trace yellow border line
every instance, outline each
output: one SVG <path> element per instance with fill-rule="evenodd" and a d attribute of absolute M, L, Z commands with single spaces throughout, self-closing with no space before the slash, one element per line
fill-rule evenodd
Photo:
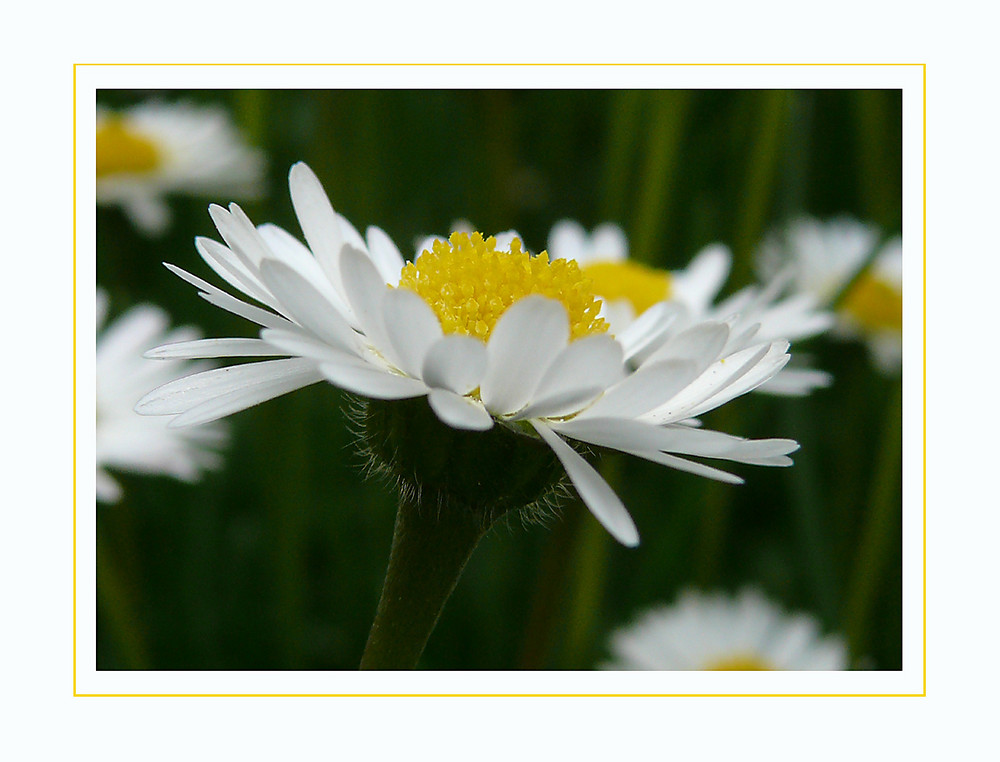
<path fill-rule="evenodd" d="M 922 465 L 923 513 L 923 667 L 923 695 L 926 696 L 927 686 L 927 603 L 926 599 L 927 591 L 927 451 L 926 443 L 927 397 L 927 324 L 926 314 L 927 306 L 927 204 L 926 180 L 927 152 L 927 105 L 926 64 L 923 64 L 923 221 L 923 264 L 922 268 L 923 278 L 922 288 L 923 312 L 922 320 L 923 338 L 923 370 L 922 407 L 923 429 Z"/>
<path fill-rule="evenodd" d="M 745 63 L 693 63 L 631 62 L 625 63 L 617 62 L 605 63 L 583 62 L 558 63 L 546 62 L 515 62 L 511 63 L 499 62 L 465 63 L 441 62 L 360 63 L 338 62 L 297 62 L 254 63 L 246 62 L 225 63 L 209 62 L 205 63 L 191 62 L 175 63 L 165 62 L 117 63 L 81 62 L 73 66 L 100 66 L 201 67 L 209 66 L 224 67 L 287 67 L 298 66 L 321 67 L 350 67 L 359 68 L 382 67 L 465 67 L 473 66 L 492 67 L 702 67 L 706 66 L 731 67 L 739 66 L 784 67 L 825 66 L 829 67 L 922 66 L 926 68 L 926 64 L 917 62 L 907 63 L 858 63 L 826 63 L 822 62 L 804 63 L 769 63 L 765 62 Z"/>
<path fill-rule="evenodd" d="M 72 426 L 73 440 L 72 444 L 73 460 L 73 545 L 72 549 L 73 575 L 73 671 L 72 680 L 74 696 L 78 695 L 76 691 L 77 660 L 76 637 L 77 604 L 76 597 L 76 572 L 77 568 L 76 535 L 77 496 L 76 492 L 77 476 L 77 312 L 77 194 L 77 142 L 76 138 L 77 110 L 77 95 L 76 66 L 74 63 L 73 72 L 73 146 L 72 150 L 73 164 L 72 174 L 73 178 L 73 232 L 72 236 L 73 256 L 72 274 L 73 284 L 72 304 L 73 308 L 73 348 L 72 352 L 73 362 L 73 399 L 72 403 L 73 419 Z"/>
<path fill-rule="evenodd" d="M 487 697 L 491 698 L 540 697 L 566 698 L 621 697 L 708 697 L 727 698 L 772 697 L 927 697 L 927 590 L 926 549 L 927 545 L 926 458 L 926 304 L 927 222 L 926 163 L 927 141 L 926 118 L 927 110 L 926 63 L 607 63 L 472 63 L 275 63 L 269 64 L 247 63 L 224 64 L 214 63 L 88 63 L 73 64 L 73 346 L 73 628 L 73 697 L 156 698 L 212 697 L 225 698 L 304 697 L 379 698 L 437 697 L 444 698 Z M 289 66 L 395 67 L 424 66 L 428 67 L 479 66 L 511 67 L 515 66 L 672 67 L 716 66 L 865 66 L 922 66 L 922 82 L 923 129 L 922 138 L 923 174 L 923 317 L 923 380 L 922 399 L 923 421 L 923 566 L 922 570 L 923 588 L 923 691 L 919 693 L 334 693 L 78 693 L 76 689 L 77 661 L 76 636 L 76 577 L 77 555 L 76 551 L 77 397 L 76 379 L 77 357 L 77 308 L 76 167 L 77 152 L 76 117 L 77 92 L 76 71 L 78 66 L 179 66 L 262 67 Z"/>
<path fill-rule="evenodd" d="M 844 697 L 924 697 L 923 693 L 860 693 L 802 694 L 796 693 L 752 694 L 704 693 L 566 693 L 366 693 L 298 693 L 276 694 L 262 693 L 238 694 L 216 693 L 172 693 L 158 694 L 136 693 L 86 693 L 73 695 L 77 697 L 153 698 L 172 698 L 176 697 L 191 698 L 267 698 L 278 697 L 315 698 L 475 698 L 479 697 L 494 698 L 592 698 L 617 697 L 642 698 L 646 697 L 693 698 L 703 697 L 724 698 L 776 698 L 809 697 L 837 698 Z"/>

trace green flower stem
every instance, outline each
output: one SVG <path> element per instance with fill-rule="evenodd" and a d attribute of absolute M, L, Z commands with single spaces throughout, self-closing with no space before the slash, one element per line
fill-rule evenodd
<path fill-rule="evenodd" d="M 755 133 L 749 148 L 745 182 L 740 198 L 739 212 L 734 233 L 734 257 L 729 282 L 739 288 L 752 280 L 753 250 L 761 236 L 768 218 L 787 131 L 787 121 L 793 94 L 783 90 L 760 91 L 755 102 L 759 110 Z"/>
<path fill-rule="evenodd" d="M 149 660 L 141 625 L 130 592 L 110 554 L 110 550 L 106 541 L 100 540 L 96 556 L 97 590 L 98 607 L 104 614 L 104 619 L 116 643 L 118 653 L 126 669 L 140 670 L 149 668 Z"/>
<path fill-rule="evenodd" d="M 863 529 L 855 567 L 848 591 L 845 613 L 846 632 L 853 658 L 864 656 L 870 625 L 869 620 L 882 578 L 882 574 L 894 534 L 898 537 L 901 507 L 897 492 L 901 478 L 902 438 L 902 385 L 898 384 L 886 408 L 887 417 L 882 444 L 877 458 L 866 522 Z"/>
<path fill-rule="evenodd" d="M 611 549 L 609 534 L 589 513 L 581 503 L 575 510 L 583 512 L 584 520 L 579 523 L 572 550 L 571 573 L 566 592 L 568 598 L 567 615 L 559 664 L 563 668 L 578 669 L 590 666 L 590 658 L 603 608 Z M 623 480 L 624 457 L 616 453 L 604 452 L 598 468 L 606 482 L 617 492 Z"/>
<path fill-rule="evenodd" d="M 798 405 L 790 401 L 781 410 L 785 430 L 796 432 L 796 437 L 803 446 L 802 454 L 796 454 L 794 467 L 789 469 L 788 486 L 790 492 L 794 534 L 800 555 L 800 564 L 812 595 L 826 623 L 831 626 L 837 620 L 838 608 L 837 566 L 834 562 L 831 533 L 826 519 L 829 514 L 828 497 L 822 489 L 818 461 L 812 457 L 813 445 L 819 438 L 814 432 L 816 419 L 801 400 Z"/>
<path fill-rule="evenodd" d="M 439 510 L 437 506 L 420 505 L 413 501 L 401 499 L 397 515 L 387 571 L 376 615 L 360 665 L 360 669 L 411 669 L 415 667 L 442 610 L 475 547 L 487 530 L 481 515 L 469 510 Z"/>
<path fill-rule="evenodd" d="M 654 263 L 661 255 L 659 242 L 670 228 L 668 217 L 671 210 L 675 175 L 680 162 L 691 102 L 691 92 L 672 90 L 654 93 L 653 111 L 649 127 L 647 151 L 645 155 L 631 243 L 631 258 L 642 263 Z"/>

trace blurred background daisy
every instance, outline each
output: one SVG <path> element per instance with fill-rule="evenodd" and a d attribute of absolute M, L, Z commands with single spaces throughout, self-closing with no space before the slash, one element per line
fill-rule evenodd
<path fill-rule="evenodd" d="M 696 253 L 715 243 L 731 251 L 731 267 L 713 303 L 762 282 L 755 255 L 770 232 L 801 216 L 824 220 L 847 216 L 876 227 L 888 242 L 901 226 L 901 100 L 899 91 L 548 91 L 348 91 L 100 91 L 98 105 L 118 114 L 150 101 L 223 107 L 240 135 L 268 157 L 257 199 L 245 202 L 231 193 L 170 197 L 173 222 L 161 237 L 139 239 L 128 219 L 115 210 L 99 210 L 97 278 L 116 305 L 154 303 L 207 336 L 256 337 L 246 321 L 208 304 L 160 263 L 169 262 L 212 281 L 193 243 L 196 236 L 217 236 L 206 205 L 236 200 L 252 220 L 271 222 L 303 238 L 288 197 L 287 168 L 303 160 L 315 171 L 336 209 L 361 230 L 376 224 L 397 244 L 452 232 L 452 220 L 464 216 L 482 231 L 518 230 L 529 251 L 545 249 L 555 222 L 572 219 L 590 234 L 602 223 L 615 223 L 627 240 L 629 261 L 663 272 L 685 271 Z M 426 669 L 589 669 L 606 657 L 609 629 L 689 588 L 739 590 L 751 579 L 790 610 L 811 612 L 823 632 L 843 633 L 853 660 L 860 654 L 881 670 L 901 667 L 901 504 L 899 376 L 884 375 L 872 364 L 865 343 L 819 335 L 793 341 L 792 354 L 831 376 L 832 384 L 797 399 L 755 393 L 703 416 L 704 427 L 756 438 L 784 436 L 801 443 L 790 469 L 739 467 L 746 485 L 719 484 L 627 456 L 601 458 L 600 469 L 641 529 L 642 544 L 631 550 L 615 542 L 581 503 L 570 502 L 543 527 L 511 523 L 490 533 L 475 551 L 420 661 Z M 117 565 L 120 594 L 99 611 L 97 658 L 101 669 L 141 665 L 167 669 L 355 669 L 381 592 L 396 506 L 391 490 L 365 480 L 344 411 L 352 396 L 318 383 L 233 416 L 224 466 L 193 486 L 170 479 L 130 479 L 121 502 L 98 517 L 99 557 Z M 400 245 L 405 260 L 414 258 L 413 247 Z"/>
<path fill-rule="evenodd" d="M 122 496 L 122 487 L 111 473 L 120 472 L 168 476 L 190 483 L 196 482 L 205 470 L 217 469 L 223 461 L 217 450 L 226 440 L 225 424 L 215 424 L 195 429 L 169 428 L 170 418 L 143 418 L 135 413 L 134 406 L 152 384 L 158 385 L 209 366 L 185 361 L 159 362 L 142 357 L 146 351 L 161 344 L 194 340 L 199 337 L 198 331 L 189 327 L 170 329 L 168 316 L 162 309 L 150 304 L 141 304 L 130 308 L 109 324 L 105 325 L 109 307 L 106 293 L 97 289 L 97 337 L 96 352 L 97 386 L 96 420 L 97 500 L 104 502 L 117 502 Z"/>
<path fill-rule="evenodd" d="M 147 101 L 128 108 L 115 109 L 99 106 L 97 112 L 96 153 L 96 196 L 98 205 L 118 205 L 138 229 L 148 235 L 161 235 L 171 223 L 171 212 L 165 197 L 169 194 L 184 194 L 206 198 L 221 195 L 243 199 L 254 199 L 263 192 L 263 153 L 249 146 L 220 105 L 198 106 L 183 102 Z"/>
<path fill-rule="evenodd" d="M 720 671 L 793 670 L 843 670 L 848 668 L 847 644 L 841 636 L 824 636 L 819 622 L 815 617 L 802 613 L 788 613 L 757 590 L 748 587 L 735 595 L 685 590 L 673 605 L 653 608 L 640 615 L 633 624 L 615 631 L 608 642 L 612 660 L 602 665 L 606 669 L 641 670 L 703 670 Z"/>
<path fill-rule="evenodd" d="M 787 271 L 791 275 L 796 293 L 809 296 L 836 311 L 838 319 L 837 333 L 843 337 L 860 339 L 868 346 L 874 364 L 885 373 L 894 374 L 900 372 L 902 360 L 902 239 L 898 236 L 887 237 L 874 225 L 846 217 L 838 217 L 824 221 L 802 216 L 769 233 L 758 251 L 759 269 L 768 276 Z"/>

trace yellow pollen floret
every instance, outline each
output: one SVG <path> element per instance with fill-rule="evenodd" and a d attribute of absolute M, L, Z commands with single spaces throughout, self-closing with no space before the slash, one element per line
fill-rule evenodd
<path fill-rule="evenodd" d="M 902 331 L 902 293 L 892 285 L 870 274 L 865 274 L 851 287 L 844 299 L 842 307 L 861 327 L 869 331 L 886 330 Z"/>
<path fill-rule="evenodd" d="M 128 173 L 132 174 L 151 172 L 160 166 L 160 152 L 156 145 L 145 136 L 129 130 L 122 120 L 117 118 L 109 118 L 97 129 L 96 140 L 96 170 L 98 179 L 113 174 Z"/>
<path fill-rule="evenodd" d="M 763 660 L 758 657 L 751 655 L 736 655 L 721 659 L 706 667 L 706 671 L 773 671 L 774 668 L 770 666 Z"/>
<path fill-rule="evenodd" d="M 599 261 L 585 266 L 582 271 L 594 283 L 594 291 L 603 298 L 612 301 L 623 299 L 630 302 L 637 315 L 659 302 L 669 298 L 671 287 L 670 273 L 630 261 Z"/>
<path fill-rule="evenodd" d="M 521 250 L 521 241 L 514 238 L 509 251 L 497 251 L 495 237 L 484 239 L 480 233 L 467 234 L 457 232 L 452 234 L 448 242 L 436 241 L 431 250 L 423 252 L 414 263 L 409 263 L 403 268 L 399 286 L 416 292 L 430 305 L 440 320 L 444 332 L 472 335 L 486 342 L 500 317 L 513 303 L 526 296 L 536 294 L 558 300 L 566 308 L 571 328 L 571 340 L 607 330 L 608 324 L 598 316 L 602 304 L 594 294 L 590 281 L 582 275 L 576 261 L 560 259 L 550 262 L 546 252 L 533 256 Z"/>

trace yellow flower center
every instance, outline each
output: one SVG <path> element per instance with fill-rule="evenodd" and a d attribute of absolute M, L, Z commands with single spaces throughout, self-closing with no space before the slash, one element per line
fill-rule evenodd
<path fill-rule="evenodd" d="M 467 234 L 454 232 L 448 242 L 436 241 L 430 251 L 424 251 L 415 262 L 406 264 L 402 271 L 399 287 L 413 290 L 430 305 L 439 318 L 444 332 L 465 334 L 487 340 L 501 315 L 515 302 L 528 295 L 537 294 L 557 300 L 566 308 L 571 328 L 571 339 L 606 331 L 609 326 L 598 314 L 602 305 L 575 261 L 561 259 L 550 262 L 546 251 L 534 256 L 522 251 L 520 240 L 514 238 L 509 251 L 497 251 L 495 237 L 484 239 L 480 233 Z"/>
<path fill-rule="evenodd" d="M 861 327 L 869 331 L 884 330 L 902 331 L 902 293 L 892 285 L 868 273 L 862 276 L 850 289 L 844 299 L 842 307 Z"/>
<path fill-rule="evenodd" d="M 671 289 L 670 273 L 630 261 L 599 261 L 585 266 L 582 271 L 593 283 L 594 291 L 603 298 L 612 301 L 624 299 L 630 302 L 637 316 L 655 304 L 669 298 Z"/>
<path fill-rule="evenodd" d="M 151 172 L 160 166 L 160 151 L 150 139 L 129 129 L 120 118 L 108 118 L 98 127 L 96 137 L 96 167 L 98 179 L 113 174 L 126 173 L 133 174 Z"/>
<path fill-rule="evenodd" d="M 711 671 L 773 671 L 774 669 L 763 660 L 756 656 L 748 654 L 726 657 L 710 664 L 704 670 Z"/>

